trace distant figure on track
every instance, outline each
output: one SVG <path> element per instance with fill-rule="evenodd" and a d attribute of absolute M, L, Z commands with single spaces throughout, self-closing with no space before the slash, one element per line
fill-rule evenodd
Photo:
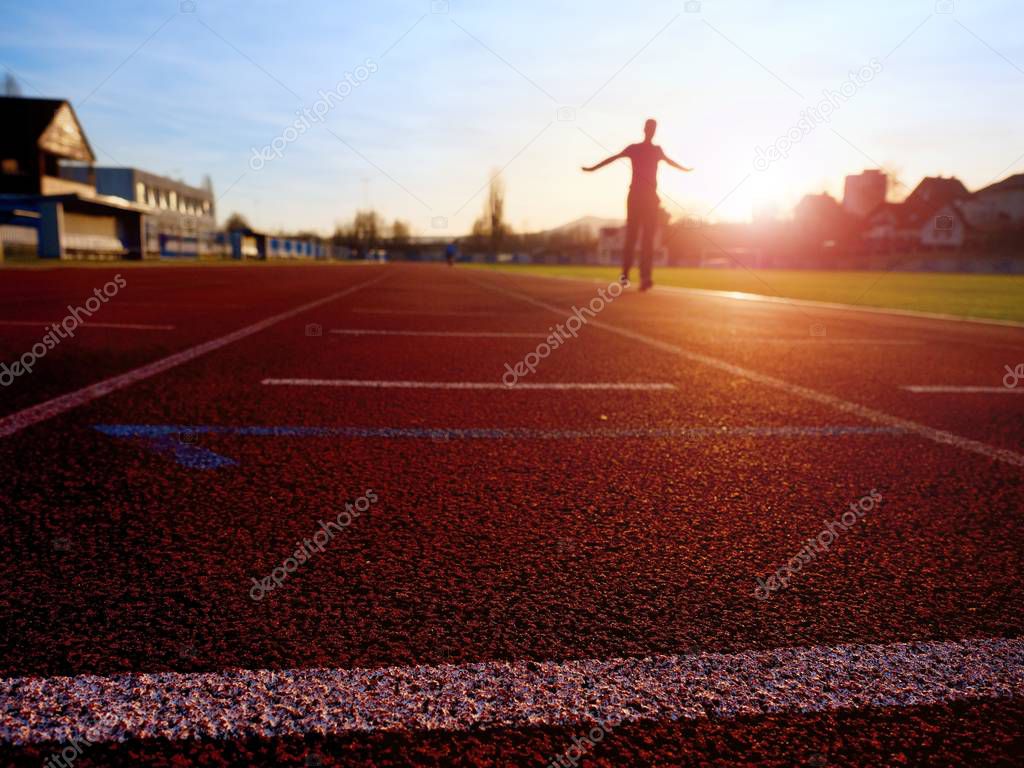
<path fill-rule="evenodd" d="M 454 266 L 455 260 L 458 254 L 458 245 L 457 241 L 451 241 L 446 247 L 445 252 L 445 256 L 448 266 Z"/>
<path fill-rule="evenodd" d="M 689 172 L 694 170 L 680 165 L 667 157 L 661 147 L 652 143 L 657 127 L 655 119 L 648 119 L 644 125 L 644 142 L 627 146 L 623 151 L 592 166 L 581 168 L 586 172 L 593 172 L 621 158 L 628 158 L 632 164 L 632 179 L 627 202 L 627 223 L 623 249 L 621 282 L 628 283 L 637 236 L 641 236 L 640 270 L 641 282 L 640 291 L 646 291 L 652 287 L 652 266 L 654 242 L 660 208 L 660 203 L 657 193 L 657 165 L 662 160 L 678 170 Z"/>

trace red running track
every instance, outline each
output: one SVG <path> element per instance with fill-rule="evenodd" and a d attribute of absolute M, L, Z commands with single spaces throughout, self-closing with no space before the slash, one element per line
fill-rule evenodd
<path fill-rule="evenodd" d="M 60 397 L 58 412 L 0 438 L 5 514 L 0 525 L 2 677 L 19 680 L 132 672 L 221 673 L 225 670 L 375 669 L 502 662 L 555 662 L 722 653 L 763 655 L 776 649 L 1018 638 L 1022 634 L 1022 397 L 910 393 L 903 386 L 936 384 L 995 385 L 1023 353 L 1024 331 L 1007 328 L 657 292 L 621 294 L 522 380 L 537 385 L 614 383 L 635 389 L 476 389 L 266 385 L 264 379 L 493 383 L 542 341 L 521 334 L 543 334 L 596 296 L 598 285 L 428 266 L 390 266 L 122 269 L 127 285 L 96 314 L 96 322 L 175 326 L 171 330 L 83 327 L 5 390 L 0 415 L 8 424 Z M 821 712 L 631 720 L 587 755 L 590 764 L 1014 764 L 1021 735 L 1020 668 L 1011 664 L 1001 695 L 965 700 L 930 694 L 914 706 L 844 706 Z M 571 744 L 578 725 L 550 718 L 529 727 L 310 733 L 210 739 L 132 737 L 87 746 L 74 765 L 200 762 L 215 764 L 549 764 Z M 118 270 L 5 272 L 0 320 L 57 320 Z M 320 527 L 370 488 L 380 499 L 257 603 L 248 592 Z M 765 601 L 753 591 L 843 512 L 873 491 L 879 501 Z M 25 325 L 0 325 L 0 351 L 7 362 L 29 349 L 40 331 Z M 7 733 L 8 760 L 39 765 L 60 743 L 21 743 Z M 809 667 L 794 684 L 804 685 L 821 671 Z M 331 330 L 417 332 L 358 335 Z M 95 383 L 121 382 L 100 397 Z"/>

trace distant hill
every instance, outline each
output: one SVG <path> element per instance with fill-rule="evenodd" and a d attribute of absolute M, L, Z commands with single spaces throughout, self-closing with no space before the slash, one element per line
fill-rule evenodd
<path fill-rule="evenodd" d="M 625 223 L 623 219 L 619 219 L 605 218 L 593 216 L 585 216 L 560 226 L 545 231 L 540 234 L 563 234 L 581 228 L 586 229 L 590 235 L 595 238 L 599 235 L 600 229 L 604 227 L 617 227 L 621 226 Z"/>

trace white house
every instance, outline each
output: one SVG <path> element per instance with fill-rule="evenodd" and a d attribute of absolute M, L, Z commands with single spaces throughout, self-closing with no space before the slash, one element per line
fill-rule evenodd
<path fill-rule="evenodd" d="M 1024 174 L 1017 174 L 976 192 L 970 199 L 963 201 L 962 210 L 968 221 L 973 225 L 986 230 L 995 230 L 1024 225 Z"/>
<path fill-rule="evenodd" d="M 922 246 L 933 248 L 960 248 L 964 246 L 972 229 L 957 203 L 950 203 L 943 206 L 935 212 L 933 217 L 920 227 L 919 234 L 919 241 Z"/>

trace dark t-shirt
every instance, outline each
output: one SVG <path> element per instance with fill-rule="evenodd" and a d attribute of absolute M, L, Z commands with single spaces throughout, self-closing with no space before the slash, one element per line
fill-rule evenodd
<path fill-rule="evenodd" d="M 630 160 L 632 165 L 632 179 L 630 189 L 631 194 L 656 195 L 657 189 L 657 171 L 658 163 L 666 157 L 660 146 L 644 143 L 638 143 L 627 146 L 622 154 Z"/>

